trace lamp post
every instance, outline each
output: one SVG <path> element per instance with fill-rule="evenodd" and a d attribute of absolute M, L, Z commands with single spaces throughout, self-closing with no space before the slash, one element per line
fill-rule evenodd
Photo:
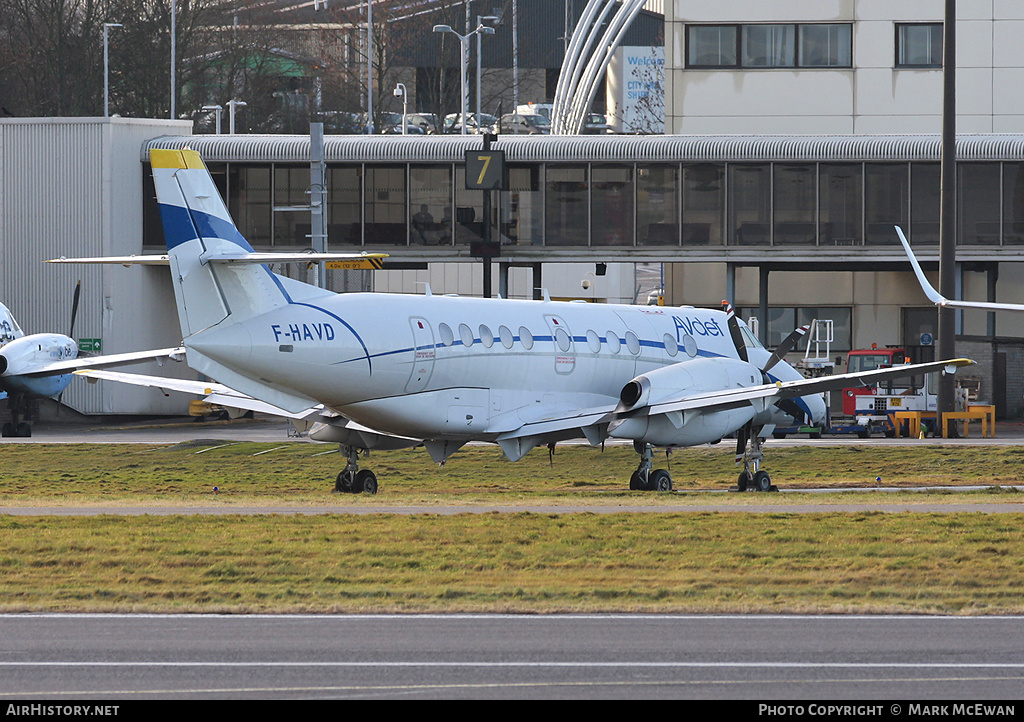
<path fill-rule="evenodd" d="M 373 27 L 372 12 L 372 0 L 367 0 L 366 6 L 367 12 L 367 124 L 366 128 L 368 134 L 374 134 L 373 107 L 373 67 L 372 62 L 373 48 L 372 25 Z"/>
<path fill-rule="evenodd" d="M 403 135 L 407 135 L 407 94 L 406 87 L 403 83 L 399 82 L 394 90 L 394 97 L 402 97 L 403 101 L 402 130 Z"/>
<path fill-rule="evenodd" d="M 223 109 L 221 105 L 208 105 L 202 106 L 202 110 L 207 111 L 215 111 L 216 131 L 217 136 L 221 134 L 221 123 L 222 111 Z"/>
<path fill-rule="evenodd" d="M 477 34 L 476 43 L 476 86 L 477 106 L 476 119 L 478 132 L 482 132 L 481 119 L 482 104 L 481 83 L 482 62 L 481 59 L 481 34 Z M 485 16 L 477 16 L 477 23 L 478 27 L 483 26 L 484 21 L 492 22 L 496 22 L 500 21 L 500 14 Z"/>
<path fill-rule="evenodd" d="M 170 117 L 173 121 L 176 117 L 176 0 L 171 0 L 170 33 Z"/>
<path fill-rule="evenodd" d="M 472 31 L 464 35 L 457 32 L 448 25 L 435 25 L 432 32 L 451 33 L 459 39 L 461 47 L 460 65 L 461 77 L 461 133 L 466 135 L 466 120 L 468 112 L 467 74 L 468 52 L 469 41 L 473 35 L 482 34 L 494 34 L 495 30 L 491 27 L 480 25 Z"/>
<path fill-rule="evenodd" d="M 123 27 L 123 25 L 118 23 L 103 23 L 103 47 L 104 69 L 104 117 L 109 117 L 109 53 L 108 49 L 109 39 L 109 29 L 115 27 Z"/>
<path fill-rule="evenodd" d="M 235 133 L 235 112 L 237 107 L 245 107 L 247 103 L 233 99 L 227 102 L 229 109 L 229 131 L 233 136 Z"/>

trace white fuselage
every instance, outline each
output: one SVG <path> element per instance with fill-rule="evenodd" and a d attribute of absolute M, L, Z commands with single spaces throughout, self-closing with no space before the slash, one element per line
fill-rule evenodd
<path fill-rule="evenodd" d="M 722 366 L 740 367 L 749 378 L 742 385 L 762 384 L 760 370 L 770 354 L 762 347 L 750 348 L 750 373 L 738 359 L 723 312 L 703 309 L 381 294 L 344 294 L 290 304 L 233 324 L 230 318 L 186 339 L 190 365 L 205 373 L 203 359 L 211 359 L 210 376 L 226 367 L 257 384 L 321 403 L 364 425 L 386 432 L 427 439 L 491 439 L 546 418 L 561 418 L 580 410 L 617 404 L 622 387 L 640 374 L 671 365 L 691 366 L 694 391 L 716 390 L 723 380 L 707 378 L 709 365 L 719 358 Z M 771 369 L 770 380 L 794 380 L 801 376 L 783 361 Z M 825 413 L 819 396 L 802 400 L 813 419 Z M 718 438 L 749 420 L 750 412 L 731 428 L 703 433 Z"/>

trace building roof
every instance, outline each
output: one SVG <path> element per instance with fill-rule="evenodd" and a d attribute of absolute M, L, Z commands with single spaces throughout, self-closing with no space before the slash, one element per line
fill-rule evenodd
<path fill-rule="evenodd" d="M 498 136 L 492 148 L 506 151 L 508 162 L 677 162 L 722 161 L 747 162 L 940 161 L 942 139 L 937 135 L 835 136 L 699 136 L 665 135 Z M 325 135 L 325 155 L 328 162 L 462 162 L 465 151 L 482 148 L 482 138 L 474 135 L 403 136 L 399 135 Z M 309 161 L 309 136 L 281 135 L 197 135 L 160 137 L 143 144 L 142 160 L 147 161 L 149 148 L 192 148 L 212 162 L 285 162 L 304 163 Z M 958 135 L 957 154 L 958 161 L 1024 160 L 1024 134 Z"/>

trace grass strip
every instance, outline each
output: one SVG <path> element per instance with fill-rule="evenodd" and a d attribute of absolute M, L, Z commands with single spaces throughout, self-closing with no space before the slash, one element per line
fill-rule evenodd
<path fill-rule="evenodd" d="M 767 612 L 1000 614 L 1024 612 L 1024 537 L 1020 532 L 1024 514 L 798 514 L 688 513 L 524 514 L 255 516 L 29 517 L 0 516 L 1 611 L 312 613 L 395 612 Z"/>

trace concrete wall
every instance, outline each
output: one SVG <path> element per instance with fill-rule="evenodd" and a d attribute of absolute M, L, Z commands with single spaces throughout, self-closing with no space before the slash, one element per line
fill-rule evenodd
<path fill-rule="evenodd" d="M 811 133 L 815 134 L 936 133 L 941 132 L 942 70 L 937 68 L 895 68 L 895 24 L 907 22 L 943 22 L 944 0 L 724 0 L 714 3 L 675 2 L 666 2 L 666 133 Z M 957 108 L 959 133 L 1018 132 L 1024 124 L 1024 98 L 1013 90 L 1024 82 L 1024 46 L 1018 41 L 1024 28 L 1024 3 L 1007 0 L 961 0 L 957 4 Z M 686 69 L 686 25 L 693 23 L 816 23 L 853 23 L 853 67 L 837 69 Z"/>

